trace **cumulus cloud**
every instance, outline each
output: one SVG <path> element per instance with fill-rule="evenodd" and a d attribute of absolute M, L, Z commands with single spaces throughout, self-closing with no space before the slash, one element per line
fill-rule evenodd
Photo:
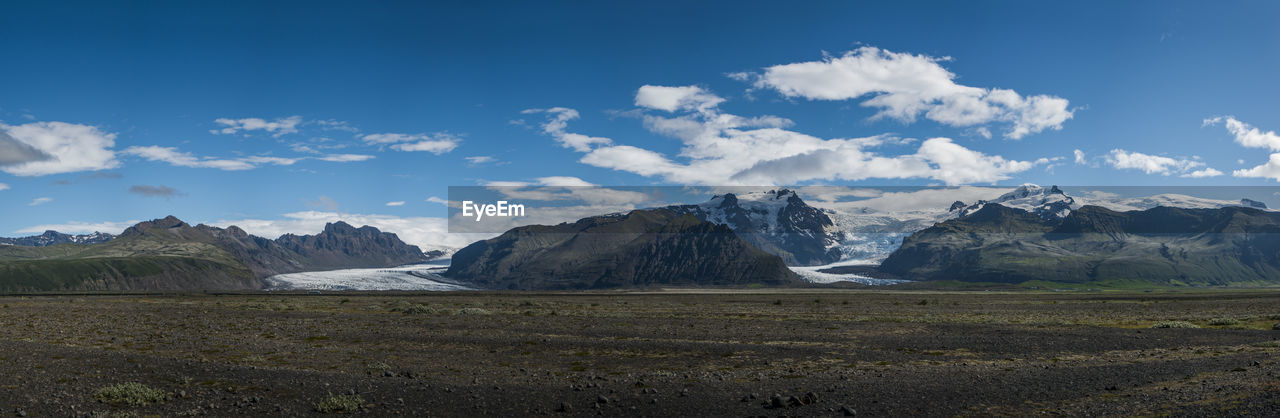
<path fill-rule="evenodd" d="M 10 136 L 4 131 L 0 130 L 0 167 L 18 165 L 33 162 L 49 160 L 53 157 L 30 145 L 15 139 Z"/>
<path fill-rule="evenodd" d="M 112 149 L 116 135 L 112 133 L 107 133 L 94 126 L 57 122 L 35 122 L 21 125 L 7 125 L 0 122 L 0 171 L 19 176 L 35 176 L 116 168 L 119 164 Z"/>
<path fill-rule="evenodd" d="M 859 138 L 823 139 L 787 129 L 794 122 L 774 116 L 744 117 L 720 112 L 716 107 L 699 105 L 674 105 L 668 107 L 688 113 L 671 117 L 646 114 L 642 116 L 645 128 L 657 134 L 680 139 L 684 145 L 679 154 L 671 157 L 659 152 L 630 145 L 614 145 L 611 140 L 598 141 L 595 147 L 587 145 L 570 147 L 585 153 L 580 162 L 594 166 L 629 172 L 674 183 L 712 185 L 783 185 L 814 180 L 842 180 L 927 178 L 950 184 L 1000 181 L 1050 160 L 1017 161 L 968 149 L 947 138 L 935 138 L 922 142 L 912 155 L 883 155 L 876 152 L 876 148 L 885 145 L 908 145 L 916 141 L 887 135 Z M 546 130 L 553 136 L 566 132 L 567 122 L 578 114 L 571 109 L 557 108 L 562 110 L 550 112 Z M 705 91 L 697 90 L 696 94 L 707 95 Z M 655 101 L 647 98 L 636 103 Z"/>
<path fill-rule="evenodd" d="M 49 197 L 39 197 L 32 200 L 27 206 L 36 206 L 48 203 L 53 201 L 53 199 Z"/>
<path fill-rule="evenodd" d="M 933 121 L 953 126 L 970 126 L 997 123 L 1008 125 L 1004 137 L 1017 139 L 1049 129 L 1057 130 L 1074 115 L 1067 99 L 1049 95 L 1024 96 L 1012 90 L 966 86 L 955 82 L 956 76 L 941 65 L 950 58 L 888 51 L 869 46 L 850 51 L 839 57 L 828 56 L 821 60 L 769 66 L 755 76 L 754 88 L 772 89 L 787 97 L 817 100 L 839 101 L 866 98 L 860 105 L 880 110 L 873 118 L 890 118 L 909 123 L 921 116 Z"/>
<path fill-rule="evenodd" d="M 1199 178 L 1214 177 L 1218 176 L 1223 175 L 1223 172 L 1212 168 L 1207 168 L 1198 170 L 1188 173 L 1180 175 L 1180 177 L 1189 178 Z"/>
<path fill-rule="evenodd" d="M 579 118 L 579 113 L 574 109 L 559 107 L 546 109 L 529 109 L 522 111 L 522 114 L 546 113 L 549 117 L 547 121 L 541 125 L 543 132 L 552 137 L 565 148 L 570 148 L 580 152 L 590 151 L 594 145 L 612 145 L 612 139 L 601 137 L 593 137 L 576 133 L 566 132 L 567 122 Z"/>
<path fill-rule="evenodd" d="M 1274 151 L 1280 151 L 1280 135 L 1273 131 L 1264 131 L 1249 124 L 1241 121 L 1231 116 L 1221 116 L 1203 120 L 1203 126 L 1209 126 L 1223 124 L 1233 136 L 1235 142 L 1243 146 L 1253 148 L 1264 148 Z M 1232 175 L 1236 177 L 1249 178 L 1268 178 L 1280 181 L 1280 152 L 1270 154 L 1268 162 L 1248 169 L 1233 170 Z M 1242 158 L 1237 164 L 1244 164 L 1245 162 Z"/>
<path fill-rule="evenodd" d="M 1114 149 L 1105 157 L 1107 163 L 1118 169 L 1131 169 L 1140 170 L 1147 174 L 1157 174 L 1166 176 L 1179 173 L 1183 177 L 1209 177 L 1221 175 L 1220 171 L 1210 168 L 1192 171 L 1197 168 L 1204 166 L 1204 163 L 1188 159 L 1178 159 L 1135 152 L 1131 152 L 1121 149 Z"/>
<path fill-rule="evenodd" d="M 241 119 L 221 118 L 215 120 L 215 123 L 223 126 L 222 128 L 210 130 L 210 133 L 219 134 L 238 134 L 261 130 L 272 134 L 273 137 L 279 137 L 284 135 L 298 132 L 297 127 L 303 122 L 301 116 L 290 116 L 292 117 L 280 118 L 270 121 L 260 118 L 245 118 Z"/>
<path fill-rule="evenodd" d="M 158 186 L 142 185 L 134 185 L 128 190 L 130 193 L 137 194 L 148 197 L 158 197 L 169 198 L 181 195 L 183 194 L 177 190 L 167 186 L 162 185 Z"/>
<path fill-rule="evenodd" d="M 380 133 L 366 135 L 360 138 L 365 142 L 374 145 L 386 145 L 396 150 L 411 152 L 429 152 L 438 155 L 451 151 L 457 147 L 461 141 L 458 137 L 445 133 L 439 133 L 431 135 L 422 134 Z"/>
<path fill-rule="evenodd" d="M 11 187 L 4 183 L 0 183 L 0 191 L 8 190 Z"/>
<path fill-rule="evenodd" d="M 1085 157 L 1086 155 L 1084 152 L 1076 148 L 1073 152 L 1074 156 L 1074 160 L 1076 164 L 1085 164 L 1087 161 Z"/>
<path fill-rule="evenodd" d="M 1224 124 L 1226 128 L 1234 137 L 1235 142 L 1245 147 L 1258 148 L 1266 148 L 1272 151 L 1280 151 L 1280 135 L 1273 131 L 1263 131 L 1247 123 L 1238 120 L 1231 116 L 1224 116 L 1205 119 L 1203 123 L 1204 126 L 1210 126 L 1220 124 Z"/>
<path fill-rule="evenodd" d="M 704 110 L 712 108 L 723 102 L 723 98 L 710 93 L 698 86 L 680 86 L 674 87 L 666 86 L 644 85 L 638 89 L 635 99 L 636 106 L 673 112 L 680 110 Z"/>

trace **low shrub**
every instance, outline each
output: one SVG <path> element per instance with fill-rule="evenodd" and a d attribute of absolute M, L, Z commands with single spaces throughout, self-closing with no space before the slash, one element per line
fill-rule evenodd
<path fill-rule="evenodd" d="M 364 403 L 364 399 L 357 395 L 337 395 L 329 394 L 315 405 L 315 410 L 324 413 L 346 413 L 357 412 Z"/>
<path fill-rule="evenodd" d="M 129 382 L 109 386 L 99 389 L 95 395 L 95 399 L 112 404 L 122 404 L 138 406 L 162 402 L 166 399 L 166 392 L 135 382 Z"/>

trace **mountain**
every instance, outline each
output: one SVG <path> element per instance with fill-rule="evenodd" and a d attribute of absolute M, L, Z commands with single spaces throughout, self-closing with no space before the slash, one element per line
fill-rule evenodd
<path fill-rule="evenodd" d="M 1239 206 L 1267 209 L 1264 203 L 1245 198 L 1238 201 L 1208 199 L 1178 194 L 1161 194 L 1139 197 L 1112 196 L 1102 193 L 1093 193 L 1086 197 L 1069 195 L 1057 186 L 1042 187 L 1034 184 L 1025 184 L 989 200 L 981 200 L 968 204 L 962 201 L 955 201 L 949 205 L 913 207 L 908 202 L 898 205 L 892 210 L 879 210 L 845 204 L 838 210 L 825 209 L 835 224 L 841 239 L 836 248 L 842 255 L 842 260 L 859 260 L 865 263 L 877 263 L 899 248 L 905 236 L 949 220 L 970 216 L 990 204 L 1021 209 L 1046 220 L 1060 220 L 1082 207 L 1090 205 L 1103 207 L 1116 211 L 1148 210 L 1159 206 L 1204 209 L 1210 209 Z"/>
<path fill-rule="evenodd" d="M 0 245 L 10 245 L 40 247 L 62 244 L 93 244 L 105 242 L 116 237 L 112 234 L 97 232 L 91 234 L 75 235 L 64 234 L 56 231 L 49 230 L 40 235 L 15 238 L 6 238 L 0 237 Z"/>
<path fill-rule="evenodd" d="M 1074 210 L 1086 205 L 1100 206 L 1116 211 L 1125 211 L 1144 210 L 1162 206 L 1195 209 L 1208 209 L 1237 206 L 1267 209 L 1265 203 L 1245 198 L 1238 201 L 1216 200 L 1178 194 L 1162 194 L 1140 197 L 1109 197 L 1105 196 L 1084 198 L 1068 195 L 1056 186 L 1051 186 L 1047 188 L 1032 184 L 1025 184 L 991 201 L 980 200 L 975 204 L 966 206 L 955 213 L 955 217 L 963 217 L 982 209 L 987 204 L 995 203 L 1003 206 L 1022 209 L 1046 219 L 1063 219 Z M 951 208 L 955 211 L 955 203 Z"/>
<path fill-rule="evenodd" d="M 807 266 L 826 264 L 840 260 L 842 255 L 837 246 L 842 238 L 829 215 L 822 210 L 808 205 L 792 190 L 778 189 L 761 192 L 718 195 L 701 204 L 670 206 L 666 208 L 680 214 L 691 214 L 701 220 L 727 226 L 756 248 L 781 257 L 788 265 Z"/>
<path fill-rule="evenodd" d="M 370 227 L 355 228 L 341 222 L 329 224 L 321 234 L 305 236 L 287 235 L 275 240 L 250 235 L 238 227 L 219 228 L 201 224 L 192 226 L 174 217 L 169 217 L 139 223 L 127 229 L 115 239 L 99 244 L 38 247 L 0 246 L 0 290 L 216 290 L 261 289 L 263 278 L 276 274 L 337 268 L 385 267 L 425 261 L 426 257 L 416 247 L 402 243 L 394 234 L 384 233 Z"/>
<path fill-rule="evenodd" d="M 1056 186 L 1046 188 L 1031 184 L 1025 184 L 991 201 L 980 200 L 974 204 L 959 209 L 955 203 L 951 207 L 957 217 L 964 217 L 977 212 L 989 204 L 998 204 L 1002 206 L 1022 209 L 1045 219 L 1060 219 L 1066 217 L 1071 211 L 1080 207 L 1076 202 L 1075 198 L 1068 196 Z"/>
<path fill-rule="evenodd" d="M 480 287 L 494 289 L 593 289 L 666 285 L 708 286 L 761 284 L 774 285 L 796 283 L 800 280 L 779 257 L 756 249 L 727 226 L 701 220 L 691 213 L 662 208 L 584 218 L 575 222 L 549 226 L 537 225 L 514 228 L 495 238 L 474 243 L 454 254 L 445 277 L 466 280 Z"/>
<path fill-rule="evenodd" d="M 1240 206 L 1199 209 L 1159 206 L 1151 209 L 1121 212 L 1098 206 L 1082 206 L 1060 219 L 1047 218 L 1027 210 L 990 203 L 972 214 L 940 223 L 911 235 L 880 265 L 880 270 L 903 278 L 929 280 L 947 279 L 969 281 L 1015 283 L 1033 280 L 1078 283 L 1107 280 L 1136 281 L 1153 284 L 1181 286 L 1280 284 L 1280 213 Z"/>

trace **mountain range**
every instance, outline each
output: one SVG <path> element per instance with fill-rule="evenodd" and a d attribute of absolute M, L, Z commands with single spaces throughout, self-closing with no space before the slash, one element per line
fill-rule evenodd
<path fill-rule="evenodd" d="M 368 227 L 356 228 L 342 222 L 327 224 L 321 233 L 314 235 L 286 235 L 274 240 L 253 236 L 234 226 L 223 229 L 202 224 L 192 226 L 170 215 L 166 218 L 138 223 L 109 241 L 93 244 L 64 244 L 40 247 L 0 246 L 0 291 L 96 290 L 223 290 L 262 289 L 263 278 L 282 273 L 343 268 L 395 266 L 424 261 L 429 258 L 416 247 L 403 243 L 396 235 Z"/>
<path fill-rule="evenodd" d="M 913 280 L 949 280 L 1014 283 L 1036 280 L 1072 283 L 1103 281 L 1129 281 L 1172 286 L 1241 285 L 1275 284 L 1280 281 L 1280 214 L 1242 205 L 1203 209 L 1160 206 L 1144 210 L 1118 211 L 1088 204 L 1074 209 L 1061 218 L 1043 215 L 1057 212 L 1036 212 L 989 202 L 973 213 L 940 223 L 908 236 L 900 248 L 886 258 L 878 270 Z"/>
<path fill-rule="evenodd" d="M 52 230 L 48 230 L 40 235 L 14 238 L 10 238 L 0 237 L 0 245 L 12 245 L 37 247 L 71 243 L 76 244 L 93 244 L 105 242 L 115 238 L 115 235 L 99 232 L 95 232 L 91 234 L 75 235 L 64 234 Z"/>

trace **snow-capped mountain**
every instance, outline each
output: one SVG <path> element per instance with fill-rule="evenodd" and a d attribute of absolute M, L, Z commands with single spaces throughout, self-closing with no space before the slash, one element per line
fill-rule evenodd
<path fill-rule="evenodd" d="M 95 232 L 91 234 L 73 235 L 65 234 L 50 230 L 40 235 L 15 238 L 0 238 L 0 245 L 33 246 L 48 246 L 68 243 L 77 244 L 93 244 L 105 242 L 115 238 L 115 235 L 99 232 Z"/>
<path fill-rule="evenodd" d="M 728 226 L 757 248 L 779 256 L 789 265 L 801 265 L 805 266 L 827 264 L 842 259 L 842 253 L 838 248 L 843 238 L 827 211 L 809 206 L 793 191 L 786 189 L 768 191 L 718 195 L 700 204 L 671 206 L 667 208 L 680 213 L 690 213 L 702 220 Z"/>
<path fill-rule="evenodd" d="M 1265 203 L 1245 198 L 1239 201 L 1217 200 L 1178 194 L 1162 194 L 1140 197 L 1081 197 L 1069 196 L 1056 186 L 1046 188 L 1032 184 L 1025 184 L 1012 191 L 990 201 L 981 200 L 975 203 L 956 210 L 956 204 L 951 205 L 955 217 L 962 217 L 976 212 L 987 204 L 996 203 L 1006 207 L 1022 209 L 1037 215 L 1044 219 L 1062 219 L 1082 206 L 1089 205 L 1099 206 L 1116 211 L 1146 210 L 1160 206 L 1196 209 L 1213 209 L 1231 206 L 1244 206 L 1267 210 Z"/>
<path fill-rule="evenodd" d="M 877 263 L 900 246 L 904 237 L 942 221 L 971 215 L 991 203 L 1025 210 L 1045 219 L 1061 219 L 1083 206 L 1094 205 L 1117 211 L 1147 210 L 1158 206 L 1207 209 L 1231 206 L 1244 206 L 1267 210 L 1265 203 L 1249 199 L 1237 201 L 1207 199 L 1179 194 L 1163 194 L 1141 197 L 1111 197 L 1099 194 L 1086 197 L 1069 195 L 1056 186 L 1043 187 L 1032 184 L 1025 184 L 995 198 L 969 203 L 958 201 L 946 206 L 890 210 L 877 210 L 867 207 L 846 206 L 839 210 L 822 209 L 832 218 L 840 237 L 836 249 L 842 253 L 841 261 L 858 260 Z"/>
<path fill-rule="evenodd" d="M 1055 185 L 1047 188 L 1032 184 L 1025 184 L 991 201 L 980 200 L 976 203 L 957 209 L 958 202 L 951 206 L 951 211 L 957 217 L 963 217 L 981 210 L 986 204 L 995 203 L 1003 206 L 1026 210 L 1044 219 L 1060 219 L 1065 217 L 1073 210 L 1078 209 L 1081 205 L 1072 197 L 1067 195 Z"/>

